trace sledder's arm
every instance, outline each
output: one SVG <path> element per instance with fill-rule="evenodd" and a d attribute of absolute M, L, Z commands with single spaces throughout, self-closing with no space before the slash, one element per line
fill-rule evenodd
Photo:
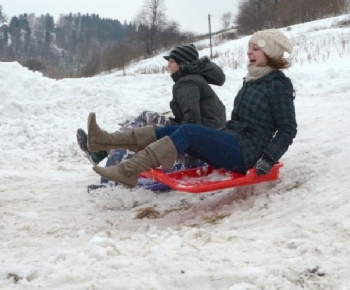
<path fill-rule="evenodd" d="M 294 99 L 295 98 L 293 89 L 292 84 L 284 79 L 279 79 L 279 81 L 275 80 L 271 89 L 271 93 L 269 95 L 269 104 L 273 118 L 277 128 L 277 131 L 271 141 L 263 151 L 263 154 L 269 159 L 276 163 L 282 156 L 287 150 L 292 143 L 297 133 L 297 126 L 295 114 Z"/>

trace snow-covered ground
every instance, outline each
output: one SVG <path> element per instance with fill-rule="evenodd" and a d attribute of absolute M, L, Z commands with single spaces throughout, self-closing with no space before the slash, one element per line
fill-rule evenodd
<path fill-rule="evenodd" d="M 15 63 L 0 63 L 0 165 L 0 289 L 228 289 L 232 290 L 255 289 L 350 289 L 350 161 L 350 28 L 336 26 L 341 19 L 349 19 L 349 14 L 341 17 L 293 26 L 282 30 L 295 41 L 294 66 L 285 72 L 293 81 L 296 91 L 296 105 L 298 133 L 294 143 L 281 160 L 284 164 L 278 181 L 196 195 L 175 191 L 156 193 L 144 189 L 130 190 L 122 188 L 103 190 L 96 196 L 88 195 L 86 185 L 99 183 L 99 179 L 77 145 L 75 135 L 77 127 L 85 129 L 88 113 L 96 111 L 98 123 L 106 130 L 112 131 L 118 128 L 117 124 L 131 118 L 146 109 L 161 112 L 167 111 L 173 83 L 168 74 L 137 74 L 146 66 L 167 65 L 161 55 L 136 63 L 127 69 L 127 77 L 117 72 L 84 79 L 53 80 L 28 70 Z M 212 49 L 220 55 L 215 61 L 223 66 L 227 79 L 224 86 L 214 88 L 226 105 L 229 117 L 234 98 L 246 73 L 245 64 L 245 50 L 249 36 L 241 39 L 222 43 Z M 209 55 L 209 48 L 200 51 L 200 56 Z M 237 69 L 233 69 L 233 57 L 237 62 Z"/>

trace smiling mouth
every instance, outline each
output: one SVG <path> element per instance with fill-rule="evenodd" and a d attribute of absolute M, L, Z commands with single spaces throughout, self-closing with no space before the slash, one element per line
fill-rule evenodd
<path fill-rule="evenodd" d="M 252 66 L 256 64 L 256 60 L 250 59 L 249 60 L 249 64 L 247 65 Z"/>

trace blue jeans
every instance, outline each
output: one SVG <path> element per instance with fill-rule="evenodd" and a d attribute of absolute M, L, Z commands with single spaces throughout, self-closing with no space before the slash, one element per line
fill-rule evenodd
<path fill-rule="evenodd" d="M 200 125 L 192 124 L 185 124 L 178 126 L 168 126 L 157 128 L 155 130 L 157 139 L 160 139 L 168 135 L 176 147 L 178 154 L 187 153 L 194 157 L 198 158 L 210 165 L 216 168 L 223 168 L 227 170 L 244 173 L 248 170 L 245 168 L 243 155 L 240 147 L 237 141 L 233 135 L 225 131 L 221 131 Z"/>

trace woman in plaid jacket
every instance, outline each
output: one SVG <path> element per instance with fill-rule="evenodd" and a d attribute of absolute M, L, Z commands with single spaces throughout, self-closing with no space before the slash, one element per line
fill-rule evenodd
<path fill-rule="evenodd" d="M 252 167 L 256 168 L 257 174 L 266 174 L 288 149 L 296 135 L 297 129 L 294 104 L 294 92 L 292 82 L 281 70 L 290 67 L 289 60 L 283 57 L 285 52 L 290 54 L 292 50 L 292 45 L 285 35 L 275 28 L 254 33 L 249 42 L 248 55 L 248 73 L 244 80 L 243 84 L 234 101 L 234 108 L 225 129 L 218 130 L 195 124 L 184 124 L 180 126 L 167 126 L 162 128 L 144 127 L 125 133 L 108 133 L 100 129 L 96 122 L 95 113 L 90 113 L 88 120 L 89 137 L 88 142 L 89 150 L 96 151 L 109 148 L 134 148 L 138 152 L 130 159 L 118 165 L 105 168 L 97 166 L 93 167 L 94 171 L 108 179 L 116 181 L 129 187 L 135 187 L 140 173 L 148 169 L 160 166 L 164 169 L 170 168 L 179 154 L 188 153 L 215 167 L 243 173 Z"/>

